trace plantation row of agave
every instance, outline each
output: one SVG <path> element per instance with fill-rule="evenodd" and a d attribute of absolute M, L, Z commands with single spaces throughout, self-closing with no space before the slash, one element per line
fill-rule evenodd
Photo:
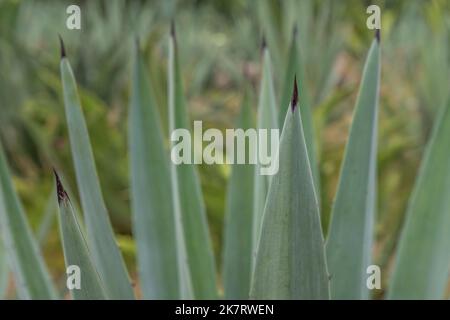
<path fill-rule="evenodd" d="M 377 127 L 380 72 L 380 40 L 378 32 L 370 47 L 364 69 L 333 208 L 330 230 L 326 238 L 322 233 L 317 195 L 320 191 L 318 169 L 315 154 L 312 116 L 307 91 L 303 89 L 304 78 L 299 47 L 294 35 L 289 53 L 280 108 L 276 105 L 269 50 L 264 46 L 262 56 L 262 72 L 256 126 L 264 129 L 281 128 L 282 132 L 278 153 L 280 170 L 273 177 L 259 175 L 257 165 L 234 165 L 229 180 L 225 222 L 222 277 L 224 297 L 238 299 L 368 299 L 371 295 L 366 285 L 366 269 L 372 263 L 376 194 Z M 136 243 L 139 280 L 143 299 L 214 299 L 222 296 L 216 282 L 216 269 L 199 179 L 194 165 L 175 165 L 170 162 L 145 63 L 136 44 L 132 71 L 129 122 L 129 141 L 133 232 Z M 56 178 L 60 213 L 59 222 L 66 266 L 77 265 L 81 268 L 81 289 L 70 290 L 73 299 L 131 299 L 135 297 L 123 259 L 116 243 L 100 187 L 89 137 L 78 94 L 75 80 L 61 40 L 62 56 L 60 66 L 66 118 L 84 221 L 80 222 L 57 174 Z M 443 298 L 447 283 L 450 260 L 450 150 L 446 144 L 450 133 L 450 106 L 445 106 L 436 120 L 410 201 L 387 294 L 388 298 Z M 0 221 L 2 237 L 20 299 L 53 299 L 63 296 L 56 292 L 11 180 L 4 153 L 0 150 Z M 174 29 L 169 35 L 168 84 L 169 129 L 190 128 L 184 97 Z M 249 102 L 244 100 L 237 126 L 246 129 L 254 126 L 254 117 Z M 294 80 L 296 76 L 299 80 L 299 91 Z"/>

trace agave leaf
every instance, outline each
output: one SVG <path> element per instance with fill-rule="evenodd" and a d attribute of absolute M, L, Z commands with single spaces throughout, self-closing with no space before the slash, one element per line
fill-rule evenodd
<path fill-rule="evenodd" d="M 3 244 L 1 240 L 0 241 L 0 299 L 4 298 L 6 294 L 8 284 L 8 280 L 9 270 L 6 258 L 6 251 Z"/>
<path fill-rule="evenodd" d="M 7 253 L 10 266 L 14 274 L 19 295 L 22 299 L 55 299 L 56 295 L 50 279 L 49 275 L 38 247 L 38 243 L 33 236 L 25 214 L 17 194 L 14 189 L 8 169 L 6 160 L 1 144 L 0 147 L 0 225 L 3 242 Z"/>
<path fill-rule="evenodd" d="M 263 31 L 265 39 L 271 49 L 272 60 L 276 70 L 281 70 L 282 60 L 282 54 L 284 47 L 283 35 L 280 22 L 284 20 L 283 11 L 282 13 L 283 5 L 270 0 L 262 0 L 256 2 L 252 5 L 256 8 L 260 25 L 263 26 Z"/>
<path fill-rule="evenodd" d="M 198 175 L 194 164 L 182 164 L 176 165 L 172 163 L 171 167 L 173 194 L 173 200 L 179 203 L 174 207 L 180 208 L 180 215 L 182 220 L 187 259 L 192 283 L 194 297 L 197 299 L 212 299 L 217 297 L 215 265 L 211 241 L 209 234 L 207 218 Z M 174 25 L 172 23 L 172 30 L 169 40 L 168 79 L 169 123 L 170 134 L 173 130 L 181 128 L 190 130 L 190 126 L 186 109 L 183 91 L 181 75 L 178 56 Z M 172 145 L 178 142 L 172 141 Z"/>
<path fill-rule="evenodd" d="M 270 55 L 267 47 L 263 43 L 263 55 L 262 59 L 263 67 L 263 72 L 260 87 L 258 109 L 257 128 L 270 130 L 271 129 L 278 129 L 276 101 L 271 66 Z M 254 175 L 253 220 L 253 251 L 255 252 L 257 243 L 258 243 L 261 230 L 263 212 L 270 181 L 271 177 L 267 175 L 261 175 L 260 170 L 261 166 L 258 163 L 255 167 Z"/>
<path fill-rule="evenodd" d="M 78 300 L 97 300 L 106 299 L 106 295 L 96 269 L 91 258 L 87 243 L 84 237 L 73 208 L 68 197 L 56 172 L 55 171 L 60 218 L 60 229 L 64 252 L 65 264 L 68 271 L 71 266 L 75 266 L 80 268 L 74 272 L 80 272 L 80 288 L 70 290 L 73 299 Z"/>
<path fill-rule="evenodd" d="M 303 90 L 300 105 L 300 110 L 303 128 L 311 167 L 319 203 L 320 201 L 320 178 L 318 166 L 316 158 L 316 150 L 314 136 L 314 127 L 310 99 L 308 90 Z M 305 79 L 301 53 L 298 47 L 297 40 L 297 31 L 294 29 L 293 37 L 289 52 L 288 62 L 286 70 L 283 89 L 283 93 L 281 99 L 281 108 L 283 108 L 289 104 L 292 83 L 296 77 L 299 81 L 299 86 L 302 88 L 307 88 Z M 282 127 L 284 120 L 285 112 L 279 112 L 279 123 Z"/>
<path fill-rule="evenodd" d="M 152 93 L 146 67 L 137 47 L 132 72 L 132 88 L 129 119 L 129 135 L 131 174 L 131 198 L 134 232 L 138 250 L 137 255 L 138 267 L 144 298 L 149 299 L 177 299 L 181 297 L 179 280 L 175 220 L 170 181 L 169 160 L 164 145 L 159 117 Z"/>
<path fill-rule="evenodd" d="M 248 299 L 249 294 L 251 277 L 252 247 L 252 224 L 253 208 L 252 204 L 253 190 L 254 164 L 236 164 L 232 166 L 232 171 L 228 186 L 224 232 L 223 279 L 225 295 L 225 299 Z M 253 127 L 254 119 L 247 95 L 243 103 L 237 125 L 237 128 L 245 130 Z M 247 144 L 246 159 L 249 159 L 249 149 Z"/>
<path fill-rule="evenodd" d="M 302 127 L 301 117 L 297 102 L 297 91 L 295 86 L 293 98 L 285 120 L 279 147 L 279 171 L 272 179 L 267 197 L 260 240 L 257 247 L 257 253 L 252 282 L 250 297 L 256 299 L 329 299 L 328 277 L 324 249 L 324 241 L 322 233 L 318 205 Z"/>
<path fill-rule="evenodd" d="M 347 144 L 338 187 L 332 213 L 327 242 L 327 259 L 331 280 L 330 286 L 332 299 L 368 299 L 368 290 L 366 284 L 367 277 L 366 270 L 371 263 L 372 251 L 373 226 L 376 194 L 376 167 L 378 100 L 380 69 L 380 45 L 376 37 L 371 45 L 365 65 L 352 123 L 349 139 Z"/>
<path fill-rule="evenodd" d="M 388 297 L 392 299 L 442 299 L 444 295 L 448 282 L 450 263 L 450 234 L 448 230 L 450 223 L 450 151 L 448 141 L 450 134 L 450 103 L 443 107 L 436 120 L 431 137 L 428 144 L 408 207 L 406 215 L 406 221 L 401 236 L 391 284 L 389 288 Z"/>
<path fill-rule="evenodd" d="M 63 86 L 64 103 L 71 147 L 72 155 L 75 167 L 78 188 L 85 220 L 87 233 L 87 239 L 91 249 L 95 265 L 104 284 L 108 297 L 114 299 L 133 299 L 134 297 L 127 271 L 115 238 L 101 190 L 87 128 L 83 114 L 77 90 L 76 81 L 62 44 L 62 56 L 60 64 L 61 77 Z"/>

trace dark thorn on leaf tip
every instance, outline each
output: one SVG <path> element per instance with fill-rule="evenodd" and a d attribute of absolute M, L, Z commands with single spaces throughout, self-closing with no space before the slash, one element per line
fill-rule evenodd
<path fill-rule="evenodd" d="M 376 29 L 375 32 L 375 37 L 378 43 L 380 43 L 380 29 Z"/>
<path fill-rule="evenodd" d="M 298 91 L 296 75 L 295 74 L 294 81 L 293 92 L 291 102 L 291 106 L 293 113 L 295 110 L 296 105 L 297 107 L 298 101 Z"/>
<path fill-rule="evenodd" d="M 60 203 L 64 200 L 69 199 L 69 198 L 63 186 L 57 173 L 55 169 L 53 167 L 53 171 L 55 176 L 57 188 L 58 203 Z"/>
<path fill-rule="evenodd" d="M 60 48 L 61 58 L 67 57 L 66 56 L 66 52 L 63 40 L 60 34 L 58 34 L 59 39 L 60 43 Z"/>
<path fill-rule="evenodd" d="M 175 22 L 174 19 L 172 19 L 170 25 L 170 33 L 171 37 L 175 38 L 176 36 Z"/>
<path fill-rule="evenodd" d="M 297 37 L 298 33 L 298 27 L 296 23 L 293 28 L 293 38 L 295 39 Z"/>
<path fill-rule="evenodd" d="M 263 34 L 261 41 L 261 51 L 264 51 L 266 49 L 267 45 L 265 36 Z"/>

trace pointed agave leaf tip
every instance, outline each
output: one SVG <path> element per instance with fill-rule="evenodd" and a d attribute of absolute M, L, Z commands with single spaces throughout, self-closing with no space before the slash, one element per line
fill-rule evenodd
<path fill-rule="evenodd" d="M 264 51 L 266 49 L 267 45 L 266 39 L 264 35 L 262 36 L 261 45 L 261 51 Z"/>
<path fill-rule="evenodd" d="M 380 43 L 380 29 L 376 29 L 375 32 L 375 37 L 378 43 Z"/>
<path fill-rule="evenodd" d="M 293 93 L 292 95 L 291 104 L 292 112 L 294 112 L 296 107 L 298 103 L 298 91 L 296 75 L 295 74 L 294 81 Z"/>
<path fill-rule="evenodd" d="M 60 180 L 59 176 L 54 168 L 53 169 L 53 170 L 55 177 L 57 188 L 58 203 L 60 203 L 64 200 L 69 198 Z"/>
<path fill-rule="evenodd" d="M 170 25 L 170 33 L 171 37 L 175 38 L 176 36 L 176 32 L 175 23 L 174 19 L 172 19 Z"/>
<path fill-rule="evenodd" d="M 61 58 L 67 57 L 66 56 L 66 52 L 63 40 L 60 34 L 58 34 L 59 39 L 60 43 L 60 48 Z"/>

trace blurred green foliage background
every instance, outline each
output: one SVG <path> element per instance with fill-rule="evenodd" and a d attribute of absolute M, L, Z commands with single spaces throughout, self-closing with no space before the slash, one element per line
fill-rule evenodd
<path fill-rule="evenodd" d="M 167 133 L 166 73 L 168 32 L 171 19 L 176 20 L 185 88 L 192 120 L 204 120 L 204 127 L 232 128 L 244 94 L 244 88 L 250 86 L 254 94 L 252 104 L 255 109 L 260 71 L 260 42 L 264 33 L 271 51 L 278 101 L 287 61 L 287 52 L 294 26 L 298 28 L 307 81 L 299 91 L 308 90 L 312 98 L 321 178 L 322 223 L 326 231 L 362 68 L 373 32 L 366 27 L 367 5 L 380 5 L 382 17 L 382 63 L 378 166 L 378 196 L 375 256 L 383 271 L 389 271 L 406 205 L 428 135 L 437 111 L 449 98 L 450 68 L 450 3 L 444 0 L 378 1 L 237 0 L 133 1 L 38 1 L 0 0 L 0 138 L 6 150 L 15 182 L 55 278 L 62 279 L 64 265 L 56 221 L 52 166 L 60 167 L 76 198 L 75 179 L 65 124 L 59 70 L 58 34 L 62 35 L 78 82 L 105 199 L 131 274 L 135 276 L 134 243 L 131 236 L 127 142 L 126 133 L 132 41 L 137 34 L 149 65 L 163 126 Z M 201 165 L 200 171 L 216 258 L 220 267 L 225 192 L 230 167 Z M 82 30 L 66 29 L 66 7 L 74 2 L 81 7 Z"/>

